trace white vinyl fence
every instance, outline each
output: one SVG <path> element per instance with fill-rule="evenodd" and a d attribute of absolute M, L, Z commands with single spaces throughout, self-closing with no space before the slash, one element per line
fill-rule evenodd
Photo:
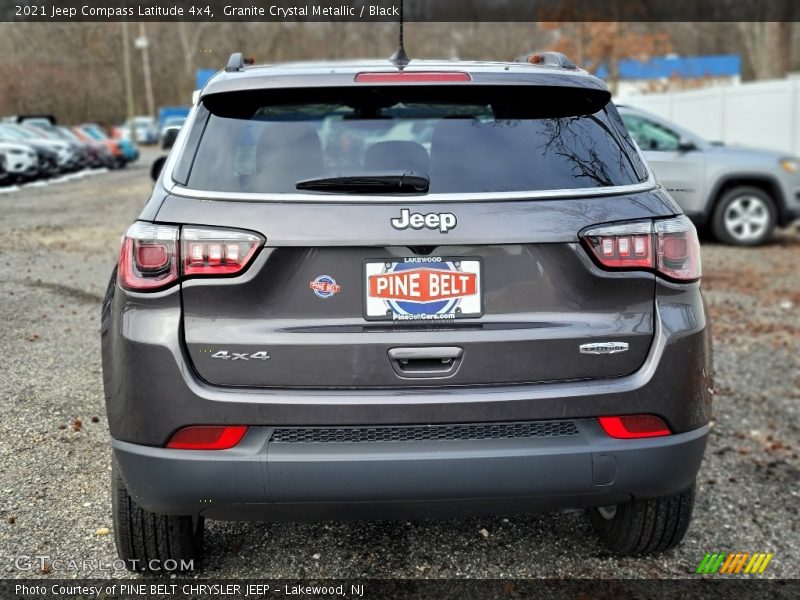
<path fill-rule="evenodd" d="M 800 76 L 794 75 L 786 79 L 745 83 L 685 91 L 624 97 L 620 103 L 648 110 L 677 123 L 709 140 L 717 140 L 729 143 L 778 150 L 800 156 Z"/>

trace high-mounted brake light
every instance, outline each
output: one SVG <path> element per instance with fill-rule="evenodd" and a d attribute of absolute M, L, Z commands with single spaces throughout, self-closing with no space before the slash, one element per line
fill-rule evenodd
<path fill-rule="evenodd" d="M 179 430 L 172 436 L 167 444 L 167 448 L 178 449 L 203 450 L 220 450 L 232 448 L 239 444 L 247 431 L 248 426 L 189 426 Z"/>
<path fill-rule="evenodd" d="M 635 439 L 670 435 L 671 431 L 664 421 L 660 417 L 653 415 L 626 415 L 620 416 L 599 417 L 598 421 L 607 435 L 613 438 L 622 439 Z"/>
<path fill-rule="evenodd" d="M 583 232 L 581 238 L 597 261 L 606 269 L 651 269 L 668 278 L 679 281 L 692 281 L 701 277 L 700 247 L 695 228 L 687 217 L 682 215 L 674 218 L 655 221 L 640 221 L 594 227 Z"/>
<path fill-rule="evenodd" d="M 460 82 L 471 81 L 471 77 L 469 73 L 463 72 L 426 72 L 392 71 L 390 72 L 366 72 L 358 73 L 355 77 L 355 81 L 361 83 L 431 83 Z"/>
<path fill-rule="evenodd" d="M 122 245 L 118 266 L 118 274 L 121 286 L 126 289 L 141 292 L 161 290 L 176 283 L 180 277 L 235 275 L 247 267 L 264 240 L 256 234 L 242 231 L 213 228 L 185 227 L 181 229 L 175 226 L 137 222 L 129 228 Z"/>

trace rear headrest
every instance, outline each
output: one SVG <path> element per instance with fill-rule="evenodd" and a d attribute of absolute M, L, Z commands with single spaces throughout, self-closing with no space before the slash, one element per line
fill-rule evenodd
<path fill-rule="evenodd" d="M 485 179 L 485 172 L 497 169 L 505 158 L 502 154 L 496 153 L 496 148 L 487 142 L 494 132 L 491 127 L 485 127 L 471 119 L 444 119 L 435 125 L 432 137 L 430 158 L 431 164 L 431 191 L 442 192 L 462 191 L 466 188 L 481 192 Z"/>
<path fill-rule="evenodd" d="M 296 181 L 322 175 L 323 165 L 321 142 L 316 130 L 311 124 L 299 122 L 275 122 L 262 123 L 257 148 L 256 167 L 253 184 L 256 188 L 279 192 L 294 192 Z"/>
<path fill-rule="evenodd" d="M 376 143 L 369 147 L 365 154 L 364 165 L 366 169 L 378 171 L 383 170 L 408 170 L 426 174 L 430 173 L 430 162 L 428 153 L 421 144 L 411 141 L 386 141 Z"/>

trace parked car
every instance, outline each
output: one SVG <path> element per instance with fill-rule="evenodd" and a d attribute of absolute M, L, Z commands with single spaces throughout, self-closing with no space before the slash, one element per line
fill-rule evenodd
<path fill-rule="evenodd" d="M 159 141 L 162 137 L 162 135 L 166 127 L 183 124 L 190 112 L 190 107 L 182 106 L 163 106 L 158 109 L 157 127 L 159 134 Z"/>
<path fill-rule="evenodd" d="M 0 123 L 0 142 L 4 142 L 18 144 L 23 144 L 34 149 L 37 156 L 38 171 L 35 177 L 50 177 L 62 172 L 59 165 L 60 159 L 59 154 L 55 147 L 53 142 L 46 140 L 42 140 L 26 134 L 24 131 L 20 131 L 13 125 L 9 123 Z"/>
<path fill-rule="evenodd" d="M 13 183 L 34 180 L 38 175 L 39 171 L 37 155 L 35 149 L 29 145 L 21 143 L 6 142 L 0 141 L 0 153 L 4 154 L 6 158 L 6 169 L 8 173 L 7 182 Z"/>
<path fill-rule="evenodd" d="M 136 116 L 127 123 L 132 133 L 131 139 L 137 143 L 142 144 L 155 144 L 157 140 L 156 124 L 154 118 L 149 116 Z"/>
<path fill-rule="evenodd" d="M 123 166 L 138 159 L 139 152 L 134 143 L 130 140 L 122 138 L 114 140 L 108 137 L 99 125 L 90 123 L 76 127 L 84 134 L 93 140 L 106 142 L 111 147 L 116 146 L 119 150 L 118 158 L 120 158 L 118 166 Z"/>
<path fill-rule="evenodd" d="M 70 152 L 66 160 L 61 166 L 64 171 L 76 171 L 87 167 L 89 163 L 89 152 L 85 144 L 75 140 L 64 137 L 55 126 L 43 124 L 30 125 L 24 122 L 21 127 L 29 131 L 36 136 L 40 136 L 48 140 L 57 141 L 67 144 Z"/>
<path fill-rule="evenodd" d="M 111 152 L 106 144 L 99 141 L 87 139 L 81 140 L 69 127 L 63 126 L 56 126 L 55 131 L 63 138 L 80 144 L 84 147 L 87 159 L 87 166 L 93 168 L 111 168 L 115 165 Z"/>
<path fill-rule="evenodd" d="M 120 168 L 127 163 L 119 142 L 119 140 L 107 138 L 99 139 L 91 136 L 80 127 L 75 126 L 70 129 L 73 135 L 83 142 L 88 143 L 93 143 L 103 145 L 111 158 L 109 168 Z"/>
<path fill-rule="evenodd" d="M 8 184 L 9 178 L 9 174 L 6 167 L 6 162 L 7 160 L 4 151 L 0 147 L 0 185 Z"/>
<path fill-rule="evenodd" d="M 159 131 L 158 138 L 163 147 L 165 136 L 168 131 L 175 129 L 181 130 L 180 129 L 186 121 L 186 116 L 173 116 L 165 119 Z"/>
<path fill-rule="evenodd" d="M 122 139 L 131 140 L 133 136 L 131 128 L 129 123 L 122 123 L 111 128 L 110 137 L 113 139 Z"/>
<path fill-rule="evenodd" d="M 706 318 L 700 291 L 700 256 L 695 227 L 651 173 L 624 126 L 604 83 L 553 52 L 512 63 L 370 61 L 248 67 L 239 53 L 204 88 L 138 220 L 128 229 L 103 303 L 101 331 L 105 395 L 113 453 L 113 525 L 118 552 L 132 569 L 154 560 L 200 560 L 204 518 L 246 520 L 425 517 L 585 506 L 598 535 L 612 550 L 630 555 L 661 551 L 679 544 L 690 522 L 697 476 L 709 431 L 711 368 Z M 360 155 L 345 151 L 349 132 L 371 131 L 373 140 Z M 396 123 L 409 120 L 406 139 L 395 138 Z M 433 128 L 429 150 L 415 135 Z M 281 95 L 266 94 L 279 82 Z"/>
<path fill-rule="evenodd" d="M 69 143 L 59 140 L 54 139 L 48 135 L 39 130 L 29 126 L 17 124 L 4 124 L 2 127 L 15 133 L 20 141 L 44 146 L 56 154 L 56 172 L 61 173 L 68 172 L 74 170 L 79 159 L 74 148 Z"/>
<path fill-rule="evenodd" d="M 687 215 L 700 227 L 706 227 L 722 242 L 737 245 L 756 245 L 764 243 L 771 237 L 776 226 L 787 226 L 800 217 L 800 159 L 785 153 L 710 142 L 691 132 L 650 112 L 627 106 L 619 106 L 620 113 L 631 135 L 641 148 L 659 180 L 675 199 Z"/>

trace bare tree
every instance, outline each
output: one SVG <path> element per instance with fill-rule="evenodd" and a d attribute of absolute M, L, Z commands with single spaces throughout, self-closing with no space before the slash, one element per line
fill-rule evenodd
<path fill-rule="evenodd" d="M 702 53 L 742 53 L 747 73 L 757 77 L 780 77 L 799 59 L 793 39 L 798 33 L 791 20 L 794 0 L 773 0 L 767 23 L 711 23 L 585 24 L 565 22 L 559 28 L 547 23 L 407 23 L 406 48 L 412 58 L 507 60 L 533 50 L 564 49 L 580 64 L 611 57 L 612 80 L 615 61 L 659 52 L 655 42 L 670 37 L 673 49 L 684 55 Z M 0 23 L 0 115 L 36 112 L 54 113 L 61 121 L 74 122 L 90 120 L 110 123 L 123 120 L 127 115 L 121 28 L 115 23 Z M 202 68 L 221 69 L 233 51 L 241 51 L 260 62 L 352 58 L 387 58 L 396 49 L 398 29 L 395 23 L 244 22 L 240 23 L 149 23 L 148 28 L 151 50 L 154 105 L 187 104 L 195 84 L 195 70 Z M 138 114 L 147 110 L 140 53 L 131 52 L 134 108 Z"/>

